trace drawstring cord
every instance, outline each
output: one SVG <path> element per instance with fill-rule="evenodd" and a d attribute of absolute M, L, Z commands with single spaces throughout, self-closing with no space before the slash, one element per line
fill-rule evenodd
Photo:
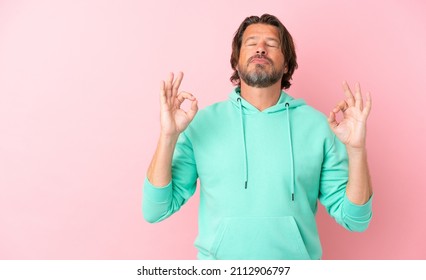
<path fill-rule="evenodd" d="M 238 96 L 237 100 L 239 104 L 240 117 L 241 121 L 242 135 L 243 146 L 244 160 L 244 177 L 245 175 L 244 182 L 244 188 L 247 189 L 248 177 L 247 158 L 247 154 L 245 136 L 245 132 L 243 116 L 242 103 L 240 96 L 239 98 Z"/>
<path fill-rule="evenodd" d="M 291 198 L 293 202 L 294 200 L 295 185 L 294 172 L 294 166 L 293 149 L 292 144 L 291 129 L 289 104 L 288 101 L 285 105 L 287 109 L 287 115 L 288 129 L 289 145 L 290 149 L 291 169 Z"/>

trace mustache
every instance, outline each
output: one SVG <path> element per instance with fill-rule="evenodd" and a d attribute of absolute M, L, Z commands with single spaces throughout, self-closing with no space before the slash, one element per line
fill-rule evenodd
<path fill-rule="evenodd" d="M 270 64 L 273 64 L 273 61 L 269 58 L 264 55 L 260 54 L 257 54 L 249 58 L 248 62 L 250 63 L 255 59 L 263 59 L 267 60 Z"/>

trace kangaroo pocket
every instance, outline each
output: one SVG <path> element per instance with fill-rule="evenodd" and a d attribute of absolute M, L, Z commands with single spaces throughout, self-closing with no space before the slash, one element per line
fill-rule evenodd
<path fill-rule="evenodd" d="M 293 216 L 287 216 L 283 217 L 267 217 L 233 218 L 224 218 L 220 225 L 212 247 L 211 252 L 216 259 L 254 259 L 258 260 L 267 259 L 310 259 L 295 220 Z"/>

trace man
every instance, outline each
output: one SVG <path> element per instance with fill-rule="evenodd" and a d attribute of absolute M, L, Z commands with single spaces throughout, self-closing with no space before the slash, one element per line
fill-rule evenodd
<path fill-rule="evenodd" d="M 200 181 L 199 233 L 195 242 L 199 259 L 321 259 L 322 251 L 315 220 L 318 200 L 324 205 L 330 215 L 345 228 L 352 231 L 366 230 L 372 215 L 371 205 L 372 191 L 368 169 L 365 143 L 366 135 L 366 121 L 371 108 L 371 99 L 369 93 L 364 106 L 359 83 L 355 87 L 354 95 L 346 83 L 342 86 L 347 97 L 331 111 L 328 120 L 321 113 L 306 105 L 303 100 L 295 100 L 281 89 L 290 87 L 291 76 L 297 67 L 296 58 L 292 37 L 276 17 L 266 14 L 260 17 L 252 16 L 245 19 L 235 34 L 231 59 L 231 66 L 235 71 L 230 80 L 237 86 L 226 101 L 214 104 L 198 112 L 197 101 L 192 94 L 178 91 L 184 74 L 180 72 L 176 78 L 171 73 L 167 81 L 161 83 L 161 132 L 157 148 L 149 168 L 145 182 L 143 200 L 143 211 L 145 219 L 150 222 L 161 221 L 177 211 L 195 192 L 197 177 Z M 180 106 L 186 99 L 192 104 L 186 113 Z M 344 119 L 339 123 L 335 117 L 341 111 Z"/>

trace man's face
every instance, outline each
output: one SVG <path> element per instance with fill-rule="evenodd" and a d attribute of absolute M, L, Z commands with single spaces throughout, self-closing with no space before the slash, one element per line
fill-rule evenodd
<path fill-rule="evenodd" d="M 261 88 L 270 86 L 281 80 L 282 76 L 287 70 L 284 64 L 284 56 L 281 49 L 281 42 L 278 29 L 274 26 L 265 24 L 252 24 L 247 27 L 243 34 L 242 42 L 237 70 L 242 81 L 248 85 L 254 87 Z"/>

